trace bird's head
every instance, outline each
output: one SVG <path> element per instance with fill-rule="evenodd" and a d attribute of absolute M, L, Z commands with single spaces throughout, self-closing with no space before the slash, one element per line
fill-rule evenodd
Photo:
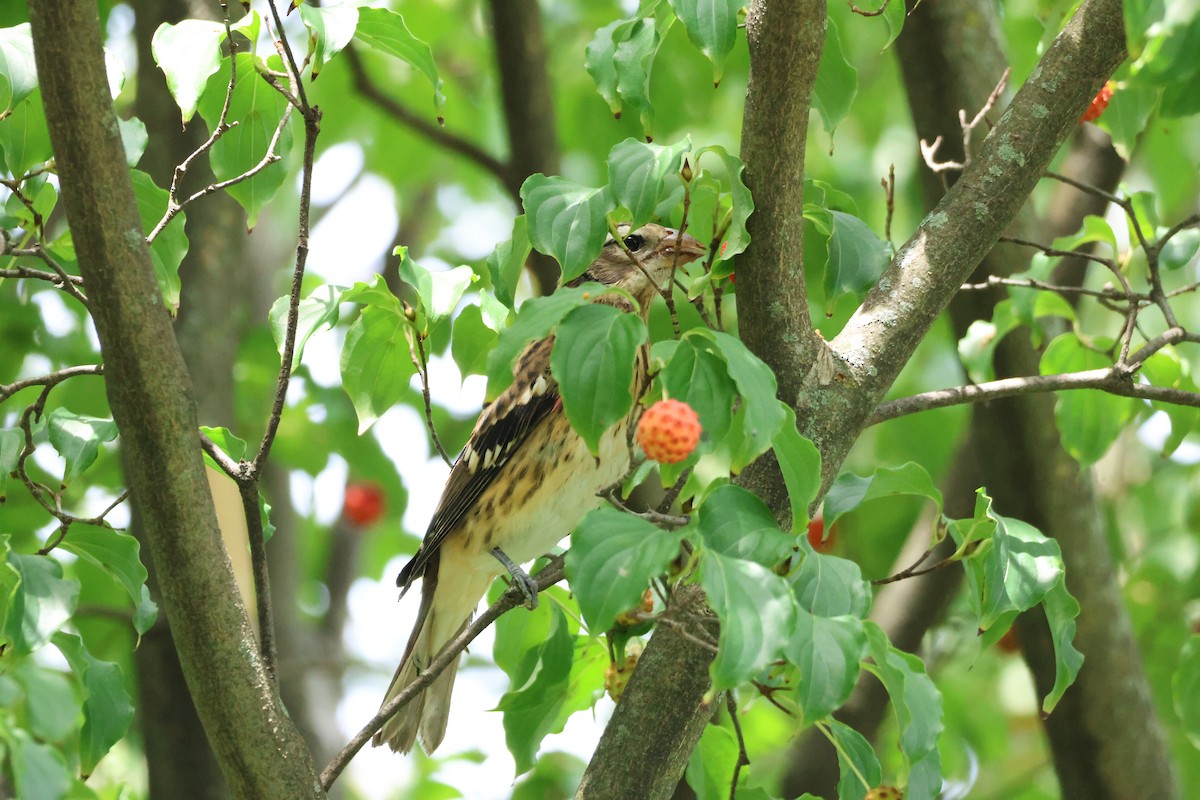
<path fill-rule="evenodd" d="M 577 286 L 590 281 L 620 288 L 634 296 L 645 313 L 652 299 L 671 274 L 673 265 L 683 266 L 704 255 L 705 247 L 692 236 L 650 222 L 634 230 L 627 223 L 616 226 L 624 248 L 610 235 L 607 239 L 599 256 L 582 275 L 570 282 L 567 286 Z"/>

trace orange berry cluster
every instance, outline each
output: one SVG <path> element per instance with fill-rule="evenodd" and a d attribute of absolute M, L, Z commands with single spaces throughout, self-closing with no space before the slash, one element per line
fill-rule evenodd
<path fill-rule="evenodd" d="M 657 402 L 644 412 L 637 426 L 637 440 L 649 459 L 659 463 L 677 463 L 688 457 L 695 448 L 700 438 L 701 426 L 697 414 L 686 403 L 676 400 L 668 399 Z"/>

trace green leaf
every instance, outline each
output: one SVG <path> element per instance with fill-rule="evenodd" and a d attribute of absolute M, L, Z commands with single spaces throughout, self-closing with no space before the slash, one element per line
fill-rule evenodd
<path fill-rule="evenodd" d="M 660 146 L 629 138 L 613 147 L 609 154 L 607 163 L 610 186 L 618 203 L 630 211 L 631 215 L 630 225 L 635 229 L 650 220 L 660 201 L 664 196 L 668 178 L 678 174 L 683 153 L 687 152 L 691 146 L 689 138 L 672 145 Z M 672 186 L 679 185 L 672 181 Z"/>
<path fill-rule="evenodd" d="M 422 267 L 404 251 L 399 268 L 399 277 L 416 289 L 422 309 L 428 321 L 426 332 L 431 331 L 451 315 L 465 291 L 478 277 L 469 266 L 460 266 L 447 270 L 434 272 Z"/>
<path fill-rule="evenodd" d="M 20 455 L 24 445 L 24 435 L 22 431 L 14 428 L 0 430 L 0 503 L 6 498 L 6 484 L 10 474 L 16 470 Z"/>
<path fill-rule="evenodd" d="M 669 563 L 678 556 L 683 532 L 666 532 L 644 520 L 608 507 L 602 507 L 587 513 L 571 536 L 571 547 L 566 556 L 565 568 L 570 585 L 590 630 L 595 633 L 610 629 L 617 614 L 637 606 L 650 579 L 665 572 Z"/>
<path fill-rule="evenodd" d="M 794 631 L 784 651 L 785 658 L 799 669 L 799 680 L 796 689 L 796 698 L 805 721 L 815 721 L 830 714 L 848 699 L 855 685 L 860 670 L 859 663 L 866 653 L 867 643 L 862 621 L 854 616 L 823 617 L 814 615 L 803 609 L 798 609 Z"/>
<path fill-rule="evenodd" d="M 226 427 L 211 427 L 201 426 L 200 431 L 211 439 L 218 447 L 235 461 L 241 461 L 246 457 L 248 450 L 247 442 L 233 435 Z M 204 459 L 215 469 L 221 470 L 206 454 Z"/>
<path fill-rule="evenodd" d="M 1193 634 L 1184 644 L 1172 682 L 1172 693 L 1175 710 L 1184 732 L 1194 747 L 1200 748 L 1200 635 Z"/>
<path fill-rule="evenodd" d="M 888 29 L 888 37 L 883 47 L 884 50 L 891 45 L 902 32 L 907 12 L 906 3 L 888 2 L 884 0 L 878 0 L 879 4 L 885 7 L 881 15 Z"/>
<path fill-rule="evenodd" d="M 821 483 L 821 456 L 814 443 L 799 433 L 794 411 L 789 407 L 785 407 L 785 421 L 774 438 L 772 446 L 788 492 L 793 534 L 798 534 L 805 529 L 809 518 L 808 509 L 817 496 Z"/>
<path fill-rule="evenodd" d="M 1096 123 L 1112 137 L 1114 147 L 1123 160 L 1130 159 L 1140 136 L 1157 107 L 1163 90 L 1158 87 L 1150 86 L 1134 81 L 1120 88 L 1113 96 L 1108 107 Z"/>
<path fill-rule="evenodd" d="M 863 618 L 871 606 L 872 587 L 862 577 L 858 563 L 835 556 L 809 551 L 795 574 L 790 578 L 799 608 L 821 617 L 834 617 L 848 615 Z"/>
<path fill-rule="evenodd" d="M 511 237 L 507 242 L 500 244 L 488 258 L 486 263 L 496 298 L 511 310 L 515 307 L 515 291 L 524 267 L 532 248 L 528 238 L 526 217 L 523 213 L 514 219 Z"/>
<path fill-rule="evenodd" d="M 155 61 L 165 75 L 168 88 L 180 109 L 185 124 L 192 118 L 212 76 L 221 68 L 221 44 L 225 37 L 225 29 L 221 22 L 195 19 L 186 19 L 176 24 L 163 23 L 156 29 L 151 42 L 151 51 Z"/>
<path fill-rule="evenodd" d="M 1159 264 L 1165 269 L 1170 271 L 1177 270 L 1187 265 L 1195 256 L 1200 249 L 1200 229 L 1190 228 L 1178 232 L 1164 244 L 1159 254 Z"/>
<path fill-rule="evenodd" d="M 0 116 L 13 109 L 37 88 L 37 78 L 30 24 L 26 22 L 12 27 L 0 29 Z"/>
<path fill-rule="evenodd" d="M 416 370 L 411 358 L 408 334 L 408 320 L 396 310 L 369 304 L 349 327 L 341 355 L 340 364 L 343 385 L 353 404 L 359 420 L 358 433 L 363 434 L 386 411 L 403 397 Z"/>
<path fill-rule="evenodd" d="M 10 750 L 10 760 L 16 796 L 26 800 L 60 800 L 67 797 L 73 781 L 62 754 L 53 746 L 33 741 L 26 731 L 18 728 L 12 730 L 6 737 Z"/>
<path fill-rule="evenodd" d="M 1051 247 L 1059 250 L 1072 251 L 1082 248 L 1084 244 L 1097 243 L 1108 244 L 1110 257 L 1115 257 L 1119 252 L 1116 236 L 1108 222 L 1102 217 L 1094 215 L 1089 215 L 1084 218 L 1080 231 L 1055 239 Z"/>
<path fill-rule="evenodd" d="M 1181 359 L 1174 347 L 1167 346 L 1150 356 L 1143 362 L 1141 374 L 1147 378 L 1152 385 L 1194 392 L 1200 391 L 1190 376 L 1188 364 Z M 1196 427 L 1200 419 L 1200 409 L 1168 402 L 1152 401 L 1151 406 L 1167 415 L 1171 423 L 1171 433 L 1164 442 L 1161 454 L 1164 458 L 1170 456 Z"/>
<path fill-rule="evenodd" d="M 730 194 L 731 203 L 730 222 L 717 258 L 718 261 L 725 261 L 744 251 L 749 244 L 750 238 L 746 228 L 746 222 L 755 209 L 753 198 L 743 180 L 744 166 L 738 157 L 727 152 L 723 146 L 711 145 L 696 152 L 697 160 L 706 153 L 711 152 L 717 155 L 722 161 L 728 175 L 731 187 Z"/>
<path fill-rule="evenodd" d="M 928 498 L 933 501 L 940 516 L 943 504 L 943 497 L 927 471 L 917 462 L 909 462 L 894 468 L 882 467 L 866 478 L 847 473 L 839 476 L 826 494 L 823 509 L 827 527 L 831 527 L 839 518 L 864 502 L 890 496 L 908 495 Z"/>
<path fill-rule="evenodd" d="M 739 10 L 746 5 L 746 0 L 669 0 L 677 17 L 683 24 L 690 40 L 712 64 L 714 85 L 719 84 L 722 78 L 725 59 L 734 46 L 737 34 Z"/>
<path fill-rule="evenodd" d="M 101 444 L 114 441 L 118 434 L 115 422 L 111 419 L 98 418 L 76 414 L 60 406 L 49 413 L 47 426 L 50 443 L 66 462 L 62 483 L 63 488 L 67 486 L 96 460 Z"/>
<path fill-rule="evenodd" d="M 472 374 L 486 375 L 488 354 L 495 346 L 499 338 L 498 334 L 483 321 L 480 306 L 472 304 L 466 305 L 454 321 L 452 331 L 451 350 L 452 356 L 461 373 L 465 376 Z"/>
<path fill-rule="evenodd" d="M 301 363 L 304 347 L 310 337 L 322 328 L 332 328 L 339 320 L 339 305 L 344 288 L 329 284 L 323 284 L 312 291 L 308 297 L 300 300 L 297 309 L 297 325 L 292 362 L 292 370 Z M 269 325 L 281 358 L 283 359 L 290 304 L 290 294 L 276 299 L 272 305 L 268 315 Z"/>
<path fill-rule="evenodd" d="M 425 75 L 434 89 L 434 103 L 439 119 L 445 100 L 442 90 L 443 82 L 440 78 L 430 47 L 410 32 L 401 15 L 387 9 L 363 7 L 358 9 L 358 25 L 354 36 L 372 48 L 403 60 Z"/>
<path fill-rule="evenodd" d="M 826 36 L 813 92 L 813 106 L 820 115 L 825 129 L 831 137 L 839 123 L 846 117 L 857 94 L 857 71 L 844 56 L 837 27 L 831 16 L 827 20 Z"/>
<path fill-rule="evenodd" d="M 840 772 L 840 778 L 837 788 L 839 800 L 864 800 L 868 789 L 880 785 L 882 781 L 882 769 L 871 745 L 860 733 L 841 722 L 831 719 L 826 724 L 836 747 Z"/>
<path fill-rule="evenodd" d="M 752 493 L 738 486 L 726 484 L 716 488 L 706 496 L 698 512 L 696 529 L 705 548 L 733 558 L 749 560 L 766 567 L 772 567 L 780 562 L 792 551 L 793 538 L 780 530 L 773 515 L 762 500 Z"/>
<path fill-rule="evenodd" d="M 828 240 L 829 261 L 824 275 L 824 287 L 827 304 L 831 306 L 844 295 L 851 295 L 860 301 L 875 283 L 891 259 L 891 247 L 881 239 L 858 217 L 838 211 L 829 211 L 833 229 Z"/>
<path fill-rule="evenodd" d="M 962 339 L 958 343 L 958 354 L 971 380 L 976 383 L 983 383 L 995 377 L 993 361 L 996 348 L 1005 335 L 1020 325 L 1012 300 L 1003 300 L 994 307 L 991 321 L 976 320 L 971 323 Z"/>
<path fill-rule="evenodd" d="M 709 549 L 704 553 L 700 568 L 700 580 L 711 606 L 720 620 L 720 634 L 717 654 L 711 666 L 714 691 L 731 688 L 758 673 L 774 660 L 788 640 L 788 633 L 794 626 L 795 602 L 787 582 L 767 568 L 756 563 L 727 556 Z"/>
<path fill-rule="evenodd" d="M 301 4 L 298 9 L 302 20 L 310 33 L 310 53 L 312 57 L 311 81 L 315 81 L 319 73 L 353 38 L 358 24 L 358 8 L 349 4 L 341 4 L 324 7 Z"/>
<path fill-rule="evenodd" d="M 239 123 L 217 140 L 210 152 L 210 162 L 217 181 L 226 181 L 242 176 L 258 166 L 270 151 L 270 145 L 289 106 L 287 100 L 264 80 L 260 72 L 283 66 L 274 58 L 267 63 L 250 53 L 239 52 L 236 57 L 237 76 L 230 102 L 227 120 Z M 279 158 L 249 178 L 225 189 L 247 212 L 247 228 L 255 227 L 260 212 L 272 200 L 288 174 L 288 160 L 292 150 L 293 136 L 291 120 L 282 126 L 274 154 Z M 222 68 L 217 76 L 213 77 L 198 109 L 211 130 L 217 126 L 225 95 L 219 88 L 228 84 L 228 68 Z"/>
<path fill-rule="evenodd" d="M 160 232 L 150 246 L 151 259 L 154 266 L 156 280 L 165 305 L 172 316 L 178 311 L 181 286 L 178 269 L 188 250 L 189 244 L 186 234 L 186 213 L 180 212 L 169 225 Z M 133 186 L 144 233 L 149 234 L 165 214 L 168 202 L 168 192 L 158 187 L 149 175 L 139 170 L 131 170 L 130 175 Z"/>
<path fill-rule="evenodd" d="M 1008 629 L 1016 615 L 1040 602 L 1044 605 L 1054 644 L 1056 677 L 1054 686 L 1043 700 L 1043 710 L 1049 713 L 1075 678 L 1084 658 L 1072 645 L 1080 606 L 1066 589 L 1063 565 L 1058 543 L 1022 521 L 997 514 L 992 507 L 991 498 L 980 488 L 973 519 L 956 521 L 950 525 L 950 532 L 962 553 L 967 552 L 967 544 L 977 544 L 962 561 L 966 572 L 969 600 L 978 618 L 978 627 L 985 632 L 984 644 L 995 641 Z"/>
<path fill-rule="evenodd" d="M 1136 401 L 1099 391 L 1060 391 L 1056 397 L 1055 413 L 1064 448 L 1084 466 L 1093 463 L 1101 458 L 1124 428 L 1125 423 L 1134 411 Z M 1071 331 L 1057 337 L 1047 346 L 1040 363 L 1040 372 L 1045 375 L 1107 368 L 1112 366 L 1112 358 L 1089 348 Z"/>
<path fill-rule="evenodd" d="M 557 604 L 553 602 L 539 602 L 537 607 L 526 612 L 505 614 L 497 620 L 493 649 L 493 655 L 496 665 L 502 669 L 508 677 L 512 687 L 517 688 L 524 686 L 532 676 L 539 663 L 541 647 L 548 641 Z"/>
<path fill-rule="evenodd" d="M 17 580 L 7 598 L 2 637 L 16 655 L 30 654 L 45 645 L 56 631 L 71 617 L 77 605 L 80 585 L 77 581 L 64 579 L 61 564 L 47 556 L 18 554 L 10 551 L 7 555 L 7 567 L 16 574 Z"/>
<path fill-rule="evenodd" d="M 701 447 L 707 449 L 713 442 L 723 440 L 731 425 L 735 385 L 729 375 L 724 358 L 715 351 L 715 343 L 707 337 L 685 335 L 674 349 L 669 359 L 659 373 L 659 378 L 669 397 L 685 402 L 698 414 L 703 432 Z"/>
<path fill-rule="evenodd" d="M 639 317 L 605 304 L 588 304 L 574 309 L 566 314 L 558 326 L 550 359 L 551 372 L 558 383 L 564 411 L 573 428 L 585 440 L 592 455 L 599 455 L 600 439 L 614 423 L 626 417 L 635 400 L 631 390 L 638 347 L 645 341 L 648 335 L 645 325 Z M 624 449 L 624 441 L 619 441 L 616 446 Z"/>
<path fill-rule="evenodd" d="M 84 775 L 90 775 L 99 760 L 127 733 L 133 717 L 133 706 L 126 690 L 120 669 L 116 664 L 99 660 L 92 656 L 78 636 L 59 632 L 53 639 L 54 644 L 62 653 L 81 682 L 84 698 L 83 705 L 84 721 L 80 736 L 80 752 L 81 770 Z"/>
<path fill-rule="evenodd" d="M 605 291 L 605 286 L 595 283 L 588 283 L 583 286 L 570 289 L 560 288 L 551 295 L 530 299 L 522 305 L 513 324 L 501 332 L 497 345 L 488 356 L 488 400 L 494 399 L 513 382 L 512 371 L 519 356 L 530 343 L 548 336 L 561 319 L 572 309 L 589 302 L 584 296 L 595 296 Z"/>
<path fill-rule="evenodd" d="M 374 274 L 369 282 L 357 282 L 351 287 L 343 292 L 341 296 L 341 302 L 351 302 L 366 306 L 376 306 L 400 314 L 402 310 L 401 302 L 387 285 L 382 275 Z"/>
<path fill-rule="evenodd" d="M 700 739 L 687 764 L 685 776 L 688 787 L 692 789 L 697 800 L 726 800 L 730 797 L 734 768 L 738 760 L 738 746 L 733 733 L 720 725 L 710 724 L 705 727 Z M 744 795 L 739 791 L 737 795 L 740 799 Z"/>
<path fill-rule="evenodd" d="M 617 75 L 615 58 L 617 42 L 616 33 L 619 28 L 629 25 L 627 21 L 617 20 L 597 30 L 592 39 L 585 48 L 585 68 L 595 83 L 598 92 L 606 102 L 615 117 L 620 118 L 622 107 L 621 100 L 617 90 Z"/>
<path fill-rule="evenodd" d="M 1055 655 L 1055 682 L 1050 692 L 1043 698 L 1042 709 L 1045 714 L 1050 714 L 1067 689 L 1075 680 L 1085 657 L 1072 645 L 1076 630 L 1076 621 L 1081 611 L 1079 603 L 1067 590 L 1065 580 L 1059 580 L 1044 597 L 1043 603 L 1052 637 Z"/>
<path fill-rule="evenodd" d="M 722 332 L 709 332 L 727 362 L 728 373 L 735 383 L 742 397 L 745 416 L 742 441 L 738 452 L 734 454 L 733 471 L 739 471 L 769 448 L 776 433 L 786 419 L 785 407 L 776 397 L 777 385 L 774 373 L 738 339 Z"/>
<path fill-rule="evenodd" d="M 28 716 L 28 730 L 41 740 L 61 743 L 78 729 L 79 704 L 72 686 L 63 673 L 40 666 L 32 659 L 24 658 L 16 661 L 15 665 L 10 663 L 6 671 L 13 677 L 23 690 L 25 711 Z"/>
<path fill-rule="evenodd" d="M 124 588 L 135 605 L 134 626 L 139 636 L 145 633 L 155 621 L 158 607 L 150 598 L 146 586 L 147 572 L 140 558 L 140 544 L 135 538 L 126 533 L 108 528 L 84 524 L 74 524 L 59 547 L 84 559 L 105 572 Z"/>
<path fill-rule="evenodd" d="M 127 120 L 122 118 L 117 120 L 120 131 L 127 166 L 134 168 L 144 153 L 148 142 L 148 132 L 143 122 L 136 117 L 132 117 Z"/>
<path fill-rule="evenodd" d="M 35 167 L 43 164 L 53 156 L 45 114 L 43 108 L 40 92 L 36 91 L 15 106 L 0 126 L 0 146 L 10 173 L 14 176 L 22 176 Z"/>
<path fill-rule="evenodd" d="M 548 638 L 539 650 L 539 667 L 528 684 L 505 693 L 496 708 L 502 712 L 507 745 L 516 762 L 516 771 L 519 776 L 532 768 L 542 739 L 551 731 L 568 688 L 574 651 L 574 644 L 561 609 L 554 605 L 553 621 Z"/>
<path fill-rule="evenodd" d="M 876 623 L 869 621 L 865 624 L 869 653 L 875 662 L 877 674 L 890 696 L 900 732 L 900 747 L 909 763 L 913 764 L 936 752 L 937 742 L 943 728 L 941 695 L 925 671 L 924 663 L 914 655 L 898 650 L 888 641 L 886 633 Z"/>
<path fill-rule="evenodd" d="M 526 180 L 519 191 L 527 217 L 529 239 L 536 249 L 557 259 L 562 267 L 562 282 L 566 283 L 583 273 L 600 252 L 608 233 L 606 214 L 614 208 L 614 202 L 606 187 L 594 188 L 583 186 L 559 177 L 549 177 L 537 172 Z"/>

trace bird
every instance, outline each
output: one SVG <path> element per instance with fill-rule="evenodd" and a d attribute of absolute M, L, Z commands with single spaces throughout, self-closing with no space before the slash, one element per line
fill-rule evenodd
<path fill-rule="evenodd" d="M 425 671 L 444 645 L 465 628 L 493 580 L 507 571 L 526 594 L 528 606 L 536 605 L 536 583 L 518 566 L 546 553 L 571 532 L 586 513 L 603 502 L 595 493 L 624 475 L 630 463 L 627 433 L 636 422 L 637 402 L 628 416 L 605 432 L 595 457 L 569 424 L 550 365 L 554 334 L 527 346 L 514 364 L 512 384 L 483 410 L 454 466 L 420 547 L 396 578 L 402 596 L 421 577 L 421 599 L 416 621 L 381 708 Z M 628 292 L 645 321 L 654 297 L 677 266 L 700 259 L 706 248 L 691 235 L 650 222 L 633 230 L 629 224 L 616 225 L 617 238 L 610 234 L 597 257 L 582 275 L 565 285 L 571 287 L 591 281 Z M 385 743 L 398 753 L 409 753 L 419 738 L 423 750 L 430 755 L 444 739 L 458 660 L 383 725 L 372 741 L 376 747 Z M 644 344 L 638 352 L 631 392 L 635 401 L 647 389 L 648 347 Z M 592 299 L 630 312 L 635 309 L 628 299 L 614 291 Z"/>

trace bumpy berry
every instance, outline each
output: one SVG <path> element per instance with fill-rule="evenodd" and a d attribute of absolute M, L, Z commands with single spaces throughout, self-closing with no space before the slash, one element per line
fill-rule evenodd
<path fill-rule="evenodd" d="M 644 622 L 644 616 L 652 613 L 654 608 L 654 598 L 652 590 L 647 588 L 644 593 L 641 603 L 637 606 L 620 613 L 615 617 L 616 624 L 626 627 L 634 627 Z"/>
<path fill-rule="evenodd" d="M 1106 108 L 1114 93 L 1114 82 L 1108 81 L 1099 91 L 1081 118 L 1081 123 L 1093 121 L 1100 117 Z"/>
<path fill-rule="evenodd" d="M 614 662 L 610 664 L 605 673 L 605 689 L 614 702 L 619 701 L 639 660 L 641 650 L 631 642 L 628 648 L 625 660 L 620 663 Z"/>
<path fill-rule="evenodd" d="M 638 443 L 651 460 L 661 463 L 677 463 L 687 458 L 695 448 L 699 440 L 701 429 L 698 416 L 687 404 L 677 400 L 668 399 L 656 403 L 646 410 L 638 423 L 637 434 Z"/>
<path fill-rule="evenodd" d="M 869 790 L 865 797 L 865 800 L 903 800 L 903 790 L 890 786 L 880 786 Z"/>

